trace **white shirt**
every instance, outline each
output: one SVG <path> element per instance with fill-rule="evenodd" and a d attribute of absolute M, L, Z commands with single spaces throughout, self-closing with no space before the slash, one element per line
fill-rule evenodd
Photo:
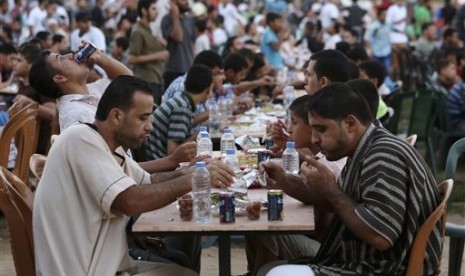
<path fill-rule="evenodd" d="M 247 22 L 245 18 L 241 15 L 235 5 L 231 3 L 227 3 L 225 6 L 223 3 L 220 3 L 218 7 L 219 14 L 223 16 L 224 18 L 224 24 L 226 31 L 229 35 L 229 36 L 233 36 L 237 33 L 236 32 L 237 25 L 242 24 L 244 27 Z"/>
<path fill-rule="evenodd" d="M 228 38 L 228 37 L 225 31 L 221 28 L 215 28 L 213 32 L 213 40 L 214 46 L 218 47 L 224 45 L 226 42 Z"/>
<path fill-rule="evenodd" d="M 81 43 L 82 40 L 88 41 L 92 44 L 98 49 L 104 52 L 106 52 L 106 44 L 105 37 L 102 31 L 99 29 L 93 26 L 91 26 L 89 30 L 81 36 L 79 36 L 80 29 L 75 29 L 72 33 L 70 39 L 70 47 L 72 51 L 76 51 Z"/>
<path fill-rule="evenodd" d="M 61 96 L 57 101 L 57 106 L 59 117 L 60 130 L 62 132 L 70 126 L 79 122 L 86 123 L 94 123 L 98 103 L 105 90 L 111 82 L 109 78 L 102 78 L 93 83 L 86 84 L 90 95 L 74 94 L 69 94 Z"/>
<path fill-rule="evenodd" d="M 407 17 L 407 9 L 405 5 L 401 5 L 393 4 L 388 9 L 386 13 L 386 22 L 391 24 L 392 28 L 397 31 L 391 31 L 390 36 L 391 43 L 408 43 L 408 38 L 405 33 L 407 25 L 407 21 L 405 20 Z M 401 20 L 405 21 L 398 23 L 393 23 Z"/>
<path fill-rule="evenodd" d="M 333 24 L 333 21 L 338 19 L 339 15 L 339 9 L 334 3 L 328 2 L 322 6 L 320 14 L 320 19 L 322 26 L 323 30 L 329 27 Z"/>
<path fill-rule="evenodd" d="M 205 33 L 196 38 L 194 49 L 194 55 L 196 55 L 201 52 L 205 50 L 210 50 L 210 42 L 208 37 Z"/>
<path fill-rule="evenodd" d="M 41 180 L 35 195 L 33 213 L 33 227 L 36 267 L 37 275 L 115 275 L 117 271 L 126 271 L 137 265 L 129 258 L 125 228 L 129 218 L 122 214 L 112 212 L 111 207 L 114 200 L 119 194 L 131 186 L 143 184 L 150 184 L 150 175 L 146 172 L 134 161 L 126 156 L 121 147 L 116 150 L 117 155 L 111 152 L 107 144 L 100 134 L 88 126 L 82 124 L 71 127 L 60 135 L 50 150 Z"/>
<path fill-rule="evenodd" d="M 32 35 L 36 35 L 39 31 L 44 31 L 46 27 L 42 24 L 47 15 L 46 11 L 37 6 L 33 8 L 30 12 L 28 16 L 28 26 L 32 27 Z"/>
<path fill-rule="evenodd" d="M 341 36 L 339 34 L 335 34 L 330 36 L 329 37 L 326 41 L 324 47 L 325 51 L 327 49 L 336 49 L 336 44 L 342 40 Z"/>

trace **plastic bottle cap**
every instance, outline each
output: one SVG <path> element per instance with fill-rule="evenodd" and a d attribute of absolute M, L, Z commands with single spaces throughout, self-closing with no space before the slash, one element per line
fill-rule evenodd
<path fill-rule="evenodd" d="M 289 141 L 286 143 L 286 147 L 289 148 L 290 148 L 294 149 L 295 147 L 295 142 L 291 141 Z"/>
<path fill-rule="evenodd" d="M 203 132 L 201 134 L 201 138 L 209 138 L 209 133 Z"/>
<path fill-rule="evenodd" d="M 230 129 L 225 129 L 224 131 L 225 135 L 227 133 L 232 133 L 232 130 Z"/>
<path fill-rule="evenodd" d="M 200 126 L 199 129 L 200 132 L 206 132 L 207 130 L 207 126 Z"/>
<path fill-rule="evenodd" d="M 205 162 L 196 162 L 196 168 L 204 168 L 206 166 Z"/>
<path fill-rule="evenodd" d="M 235 153 L 235 149 L 227 149 L 226 152 L 227 155 L 235 155 L 236 151 Z"/>

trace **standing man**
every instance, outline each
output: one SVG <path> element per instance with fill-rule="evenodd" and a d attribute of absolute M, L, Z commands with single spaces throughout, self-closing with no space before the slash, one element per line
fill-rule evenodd
<path fill-rule="evenodd" d="M 76 23 L 78 28 L 74 30 L 71 34 L 70 41 L 70 47 L 72 51 L 76 51 L 79 47 L 83 40 L 89 42 L 95 46 L 99 50 L 105 53 L 106 51 L 106 42 L 105 37 L 102 31 L 96 27 L 92 26 L 92 19 L 90 13 L 85 11 L 81 11 L 76 14 L 75 20 L 76 18 Z"/>
<path fill-rule="evenodd" d="M 163 93 L 163 77 L 162 75 L 164 63 L 168 61 L 169 53 L 156 37 L 152 33 L 150 26 L 150 23 L 156 19 L 157 15 L 156 0 L 140 0 L 138 3 L 137 9 L 140 20 L 133 26 L 130 38 L 128 62 L 133 65 L 134 75 L 144 80 L 152 87 L 155 104 L 159 105 L 161 101 L 161 97 Z"/>
<path fill-rule="evenodd" d="M 364 40 L 371 48 L 373 58 L 379 62 L 385 67 L 387 72 L 390 72 L 391 68 L 391 44 L 390 39 L 391 25 L 386 22 L 386 10 L 381 8 L 377 9 L 377 20 L 369 26 L 365 34 Z"/>
<path fill-rule="evenodd" d="M 163 77 L 165 87 L 168 87 L 173 80 L 187 72 L 192 64 L 193 60 L 193 45 L 195 41 L 194 19 L 187 14 L 189 10 L 189 5 L 188 0 L 171 0 L 169 13 L 162 20 L 161 27 L 163 36 L 167 41 L 167 47 L 170 57 L 166 65 Z"/>
<path fill-rule="evenodd" d="M 386 22 L 391 25 L 390 41 L 395 48 L 401 48 L 406 47 L 408 42 L 408 38 L 405 32 L 406 32 L 408 17 L 407 8 L 404 0 L 396 0 L 396 3 L 392 5 L 387 9 L 386 18 Z"/>

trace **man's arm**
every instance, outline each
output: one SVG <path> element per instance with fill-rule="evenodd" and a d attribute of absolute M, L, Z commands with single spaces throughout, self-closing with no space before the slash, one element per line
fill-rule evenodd
<path fill-rule="evenodd" d="M 234 93 L 235 95 L 239 95 L 243 93 L 251 90 L 261 86 L 272 85 L 274 84 L 274 81 L 272 77 L 268 76 L 265 76 L 261 78 L 256 80 L 250 81 L 244 81 L 234 86 Z"/>
<path fill-rule="evenodd" d="M 146 212 L 164 207 L 174 201 L 179 197 L 189 192 L 192 187 L 191 178 L 193 177 L 189 174 L 159 184 L 141 185 L 134 185 L 119 193 L 113 201 L 111 207 L 111 211 L 114 213 L 122 213 L 129 216 Z"/>
<path fill-rule="evenodd" d="M 159 61 L 164 62 L 168 61 L 169 57 L 169 52 L 166 50 L 165 50 L 153 53 L 144 55 L 134 55 L 132 54 L 128 55 L 128 62 L 132 64 L 137 64 L 146 63 L 154 61 Z"/>
<path fill-rule="evenodd" d="M 176 1 L 172 0 L 171 0 L 170 5 L 170 11 L 169 11 L 171 18 L 172 27 L 170 37 L 172 39 L 176 42 L 181 43 L 183 40 L 183 31 L 181 21 L 181 17 L 179 9 L 176 3 Z"/>
<path fill-rule="evenodd" d="M 189 162 L 196 156 L 197 146 L 196 142 L 187 142 L 189 143 L 184 143 L 177 147 L 172 154 L 160 159 L 144 162 L 138 164 L 146 171 L 151 174 L 156 173 L 173 170 L 177 168 L 178 165 L 182 162 Z"/>
<path fill-rule="evenodd" d="M 337 184 L 332 173 L 322 164 L 315 159 L 308 156 L 301 169 L 301 173 L 305 179 L 305 182 L 311 190 L 313 194 L 325 199 L 329 204 L 332 210 L 341 218 L 343 222 L 351 232 L 359 238 L 372 246 L 378 250 L 383 251 L 388 249 L 391 247 L 391 243 L 382 235 L 378 233 L 361 219 L 355 211 L 358 205 L 356 202 L 342 191 Z"/>
<path fill-rule="evenodd" d="M 193 123 L 194 126 L 196 126 L 208 120 L 209 118 L 209 113 L 210 112 L 207 111 L 203 112 L 194 116 Z"/>
<path fill-rule="evenodd" d="M 89 62 L 94 63 L 102 68 L 106 73 L 109 79 L 113 79 L 121 75 L 133 75 L 133 73 L 130 69 L 120 62 L 110 57 L 99 51 L 97 51 L 89 57 Z"/>

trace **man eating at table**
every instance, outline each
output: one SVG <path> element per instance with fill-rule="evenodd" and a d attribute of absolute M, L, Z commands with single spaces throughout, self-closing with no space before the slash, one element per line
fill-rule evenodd
<path fill-rule="evenodd" d="M 311 156 L 307 156 L 301 168 L 300 177 L 285 174 L 282 168 L 272 163 L 262 164 L 269 176 L 268 183 L 271 188 L 281 187 L 286 191 L 305 194 L 308 202 L 335 214 L 326 231 L 326 235 L 315 258 L 306 266 L 284 265 L 273 268 L 267 275 L 309 275 L 312 270 L 318 275 L 405 275 L 414 236 L 420 227 L 439 204 L 440 198 L 436 182 L 424 160 L 416 150 L 381 127 L 375 126 L 366 100 L 358 93 L 345 84 L 336 83 L 323 88 L 311 97 L 308 104 L 310 125 L 312 129 L 312 143 L 319 147 L 329 161 L 348 156 L 348 161 L 337 181 L 328 168 Z M 440 225 L 436 224 L 430 236 L 426 250 L 423 275 L 437 275 L 439 271 L 439 260 L 441 245 Z"/>
<path fill-rule="evenodd" d="M 191 172 L 163 182 L 158 182 L 127 155 L 124 149 L 137 147 L 147 140 L 152 124 L 153 95 L 150 86 L 140 79 L 130 76 L 118 76 L 108 87 L 99 102 L 94 123 L 77 124 L 70 127 L 59 136 L 51 149 L 35 196 L 33 212 L 33 227 L 36 269 L 38 275 L 197 275 L 197 273 L 173 264 L 140 262 L 134 262 L 129 258 L 125 229 L 129 216 L 161 208 L 165 206 L 191 190 Z M 212 186 L 219 182 L 230 183 L 225 175 L 220 175 L 217 167 L 210 169 Z"/>

